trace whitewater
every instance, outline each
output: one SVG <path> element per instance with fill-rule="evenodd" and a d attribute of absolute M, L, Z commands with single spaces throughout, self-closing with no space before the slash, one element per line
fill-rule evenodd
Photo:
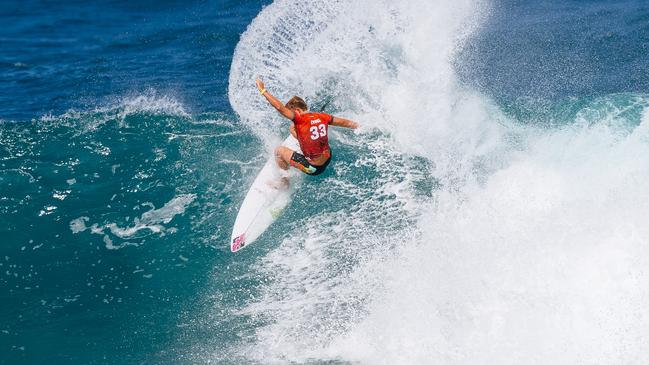
<path fill-rule="evenodd" d="M 310 363 L 330 360 L 366 364 L 438 364 L 643 363 L 649 361 L 647 304 L 649 300 L 649 262 L 647 217 L 649 198 L 645 192 L 649 179 L 649 97 L 644 94 L 618 94 L 575 101 L 571 107 L 539 122 L 517 118 L 501 110 L 488 96 L 458 78 L 458 54 L 489 16 L 492 4 L 479 1 L 392 2 L 384 1 L 277 1 L 263 10 L 250 25 L 236 48 L 230 75 L 229 101 L 241 119 L 270 149 L 287 131 L 250 84 L 259 75 L 282 99 L 301 94 L 313 105 L 360 121 L 361 133 L 334 135 L 353 157 L 339 165 L 323 186 L 310 189 L 316 200 L 298 199 L 294 204 L 316 205 L 310 216 L 296 217 L 301 223 L 282 228 L 287 234 L 252 266 L 266 277 L 257 294 L 231 315 L 254 319 L 255 331 L 219 358 L 241 357 L 261 363 Z"/>

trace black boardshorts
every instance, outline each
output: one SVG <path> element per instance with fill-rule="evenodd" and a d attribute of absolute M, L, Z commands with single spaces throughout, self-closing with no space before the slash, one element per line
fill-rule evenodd
<path fill-rule="evenodd" d="M 329 164 L 331 160 L 331 155 L 323 165 L 317 166 L 313 165 L 309 163 L 305 156 L 297 152 L 293 152 L 290 164 L 305 173 L 313 176 L 318 175 L 325 171 L 326 168 Z"/>

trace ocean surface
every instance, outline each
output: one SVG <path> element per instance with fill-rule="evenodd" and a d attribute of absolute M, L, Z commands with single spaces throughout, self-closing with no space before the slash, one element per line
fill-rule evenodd
<path fill-rule="evenodd" d="M 26 0 L 0 3 L 0 364 L 647 364 L 649 357 L 649 6 L 646 1 L 540 0 L 370 0 L 72 1 Z M 283 214 L 257 242 L 235 255 L 228 250 L 231 228 L 247 189 L 288 126 L 261 98 L 253 83 L 257 76 L 283 101 L 294 95 L 304 96 L 312 108 L 359 121 L 360 130 L 330 130 L 335 159 L 325 174 L 306 179 Z"/>

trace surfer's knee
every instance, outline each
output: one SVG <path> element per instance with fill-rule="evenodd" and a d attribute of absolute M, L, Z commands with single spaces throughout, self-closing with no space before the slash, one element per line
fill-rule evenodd
<path fill-rule="evenodd" d="M 290 162 L 286 161 L 285 155 L 286 151 L 291 151 L 287 148 L 282 146 L 280 146 L 275 149 L 275 155 L 276 161 L 278 165 L 281 169 L 287 170 L 289 167 L 289 163 Z"/>
<path fill-rule="evenodd" d="M 288 170 L 290 166 L 289 164 L 284 161 L 280 158 L 278 158 L 276 162 L 278 166 L 279 167 L 283 170 Z"/>

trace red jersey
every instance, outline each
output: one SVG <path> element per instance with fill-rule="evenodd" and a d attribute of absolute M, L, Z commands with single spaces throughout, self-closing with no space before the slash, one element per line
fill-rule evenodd
<path fill-rule="evenodd" d="M 311 112 L 300 114 L 294 111 L 294 121 L 298 141 L 304 156 L 309 160 L 314 159 L 324 154 L 330 154 L 328 139 L 328 127 L 333 118 L 330 114 Z"/>

